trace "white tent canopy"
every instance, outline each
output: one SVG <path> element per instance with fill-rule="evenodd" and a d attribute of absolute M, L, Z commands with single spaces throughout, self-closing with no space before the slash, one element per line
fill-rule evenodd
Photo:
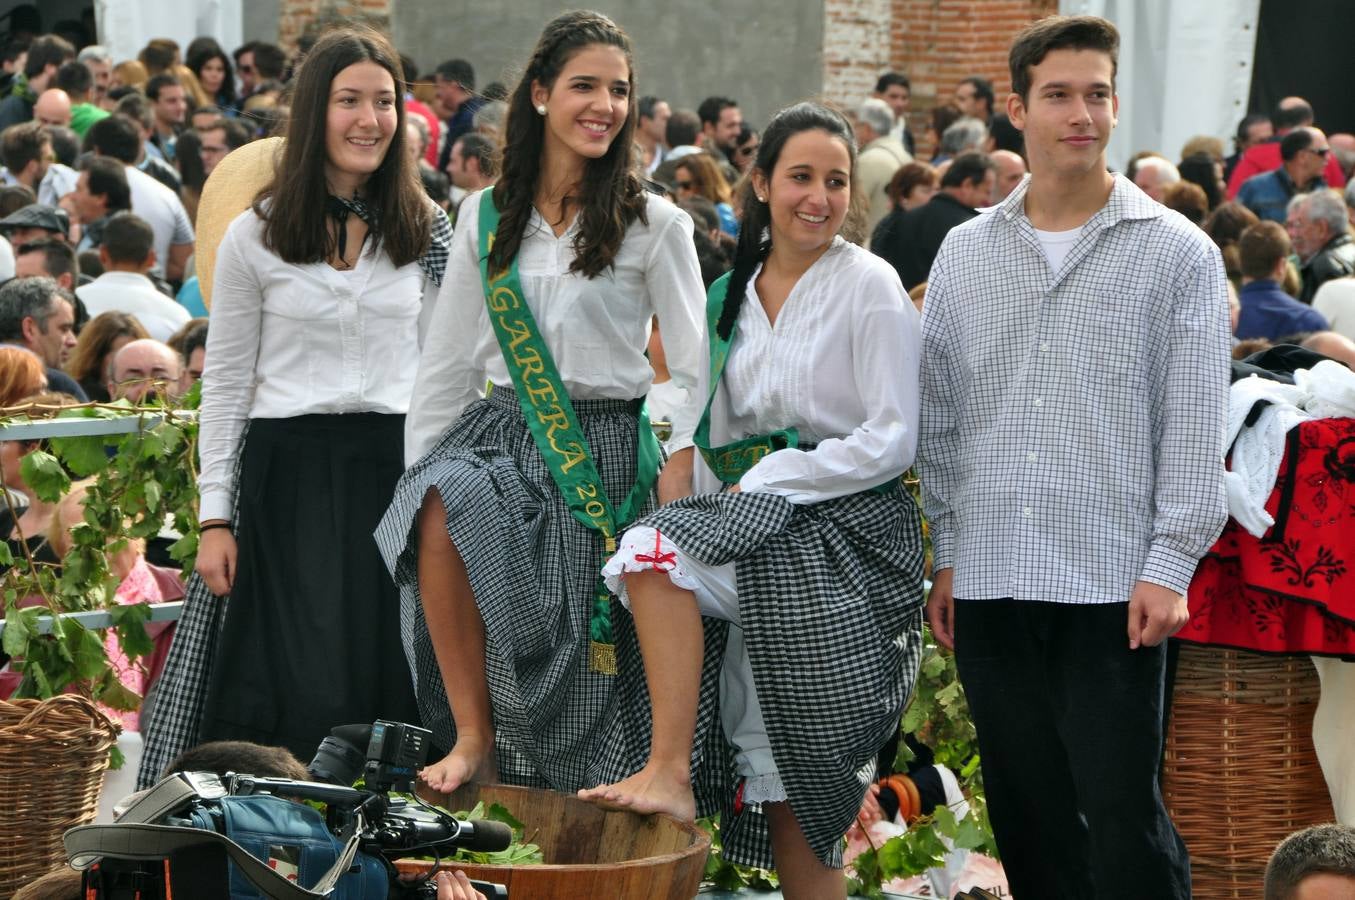
<path fill-rule="evenodd" d="M 1211 135 L 1229 141 L 1248 106 L 1260 0 L 1060 0 L 1060 13 L 1072 15 L 1099 15 L 1115 23 L 1122 37 L 1116 90 L 1120 101 L 1119 123 L 1108 146 L 1109 163 L 1119 170 L 1136 151 L 1155 150 L 1174 162 L 1186 141 L 1196 135 Z"/>
<path fill-rule="evenodd" d="M 242 43 L 243 25 L 241 0 L 99 0 L 95 0 L 96 21 L 101 44 L 109 49 L 115 61 L 133 59 L 151 37 L 166 37 L 175 40 L 185 49 L 194 38 L 201 35 L 213 35 L 228 54 Z"/>

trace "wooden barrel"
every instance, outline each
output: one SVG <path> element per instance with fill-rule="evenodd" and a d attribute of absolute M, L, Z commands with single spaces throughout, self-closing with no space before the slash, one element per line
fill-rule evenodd
<path fill-rule="evenodd" d="M 520 866 L 458 865 L 470 878 L 505 884 L 511 897 L 527 900 L 590 900 L 601 897 L 643 897 L 649 900 L 690 900 L 698 892 L 710 846 L 709 836 L 700 828 L 664 815 L 643 816 L 628 812 L 607 810 L 572 796 L 549 791 L 501 785 L 465 785 L 450 796 L 429 798 L 450 810 L 471 809 L 477 802 L 500 803 L 524 824 L 524 839 L 541 847 L 545 864 Z M 431 867 L 427 861 L 401 860 L 396 865 L 403 873 L 424 873 Z"/>
<path fill-rule="evenodd" d="M 1292 832 L 1335 819 L 1330 798 L 1313 746 L 1310 732 L 1321 685 L 1308 657 L 1276 657 L 1182 642 L 1162 770 L 1163 798 L 1191 856 L 1193 895 L 1200 900 L 1238 900 L 1257 897 L 1267 862 L 1278 842 Z"/>

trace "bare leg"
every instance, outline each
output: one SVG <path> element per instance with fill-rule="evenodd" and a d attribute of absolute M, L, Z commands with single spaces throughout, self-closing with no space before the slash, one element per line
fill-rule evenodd
<path fill-rule="evenodd" d="M 687 822 L 695 819 L 695 803 L 690 781 L 690 761 L 695 731 L 703 656 L 704 637 L 700 614 L 694 594 L 674 585 L 666 573 L 650 570 L 625 575 L 626 585 L 642 655 L 653 712 L 653 726 L 650 755 L 644 767 L 637 773 L 617 783 L 579 791 L 579 796 L 606 806 L 646 813 L 665 812 Z"/>
<path fill-rule="evenodd" d="M 449 793 L 470 780 L 494 780 L 496 774 L 493 763 L 494 728 L 485 671 L 485 628 L 472 592 L 464 563 L 447 532 L 444 505 L 436 489 L 428 490 L 418 516 L 418 538 L 417 573 L 426 622 L 456 725 L 456 744 L 444 759 L 421 770 L 420 777 L 433 789 Z"/>
<path fill-rule="evenodd" d="M 824 866 L 810 847 L 788 802 L 763 803 L 762 808 L 768 820 L 774 858 L 783 896 L 788 900 L 832 900 L 846 897 L 846 886 L 843 870 Z"/>

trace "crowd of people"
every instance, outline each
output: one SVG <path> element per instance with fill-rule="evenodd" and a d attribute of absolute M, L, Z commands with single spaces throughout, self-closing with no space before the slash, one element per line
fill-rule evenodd
<path fill-rule="evenodd" d="M 1166 639 L 1184 623 L 1189 578 L 1227 519 L 1222 465 L 1228 358 L 1293 343 L 1355 367 L 1355 185 L 1355 134 L 1325 134 L 1302 97 L 1240 122 L 1232 155 L 1208 136 L 1107 169 L 1119 35 L 1103 19 L 1049 17 L 1014 36 L 1009 97 L 976 75 L 915 122 L 908 76 L 891 71 L 853 105 L 795 104 L 755 127 L 732 97 L 710 96 L 690 109 L 638 86 L 626 32 L 599 13 L 568 12 L 547 24 L 515 85 L 481 84 L 465 59 L 441 62 L 428 80 L 377 31 L 351 22 L 308 33 L 293 54 L 268 43 L 152 40 L 129 61 L 67 31 L 15 39 L 0 53 L 0 403 L 175 400 L 201 378 L 200 552 L 177 635 L 143 720 L 142 787 L 199 741 L 252 741 L 308 757 L 333 725 L 384 719 L 423 723 L 444 755 L 420 774 L 434 791 L 485 779 L 570 792 L 609 807 L 690 818 L 720 811 L 725 857 L 780 871 L 786 897 L 842 896 L 842 835 L 881 808 L 867 789 L 913 688 L 924 622 L 923 525 L 899 478 L 917 463 L 933 553 L 925 619 L 956 656 L 979 736 L 992 821 L 1015 896 L 1189 897 L 1189 860 L 1158 793 Z M 193 251 L 205 182 L 231 152 L 274 135 L 285 139 L 259 189 L 240 196 L 213 253 L 209 316 Z M 5 537 L 26 542 L 60 511 L 35 502 Z M 22 492 L 16 457 L 5 444 L 5 487 Z M 465 881 L 444 881 L 440 897 L 473 897 Z"/>

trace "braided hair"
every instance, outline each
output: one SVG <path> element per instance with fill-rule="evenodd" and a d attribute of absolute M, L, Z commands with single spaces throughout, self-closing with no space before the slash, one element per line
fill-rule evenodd
<path fill-rule="evenodd" d="M 769 181 L 787 141 L 792 137 L 805 131 L 820 130 L 841 141 L 847 146 L 853 177 L 853 195 L 850 209 L 842 231 L 845 236 L 854 240 L 859 229 L 862 204 L 854 184 L 857 150 L 852 127 L 841 113 L 817 102 L 800 102 L 777 113 L 763 133 L 757 156 L 751 170 Z M 758 199 L 752 178 L 743 179 L 741 201 L 743 216 L 723 309 L 717 323 L 717 334 L 727 341 L 738 318 L 752 273 L 767 257 L 772 245 L 770 207 L 766 201 Z"/>
<path fill-rule="evenodd" d="M 567 204 L 579 204 L 579 228 L 573 241 L 574 259 L 568 270 L 592 278 L 611 268 L 631 221 L 645 220 L 646 197 L 635 167 L 632 143 L 638 116 L 631 42 L 625 32 L 608 17 L 593 11 L 564 12 L 546 25 L 519 83 L 510 96 L 500 180 L 493 189 L 495 205 L 500 210 L 500 224 L 488 259 L 491 271 L 503 271 L 517 255 L 531 213 L 540 175 L 546 123 L 533 107 L 532 94 L 534 84 L 550 88 L 572 56 L 591 45 L 618 47 L 627 59 L 630 94 L 626 119 L 603 157 L 588 160 L 576 195 L 564 198 Z"/>

